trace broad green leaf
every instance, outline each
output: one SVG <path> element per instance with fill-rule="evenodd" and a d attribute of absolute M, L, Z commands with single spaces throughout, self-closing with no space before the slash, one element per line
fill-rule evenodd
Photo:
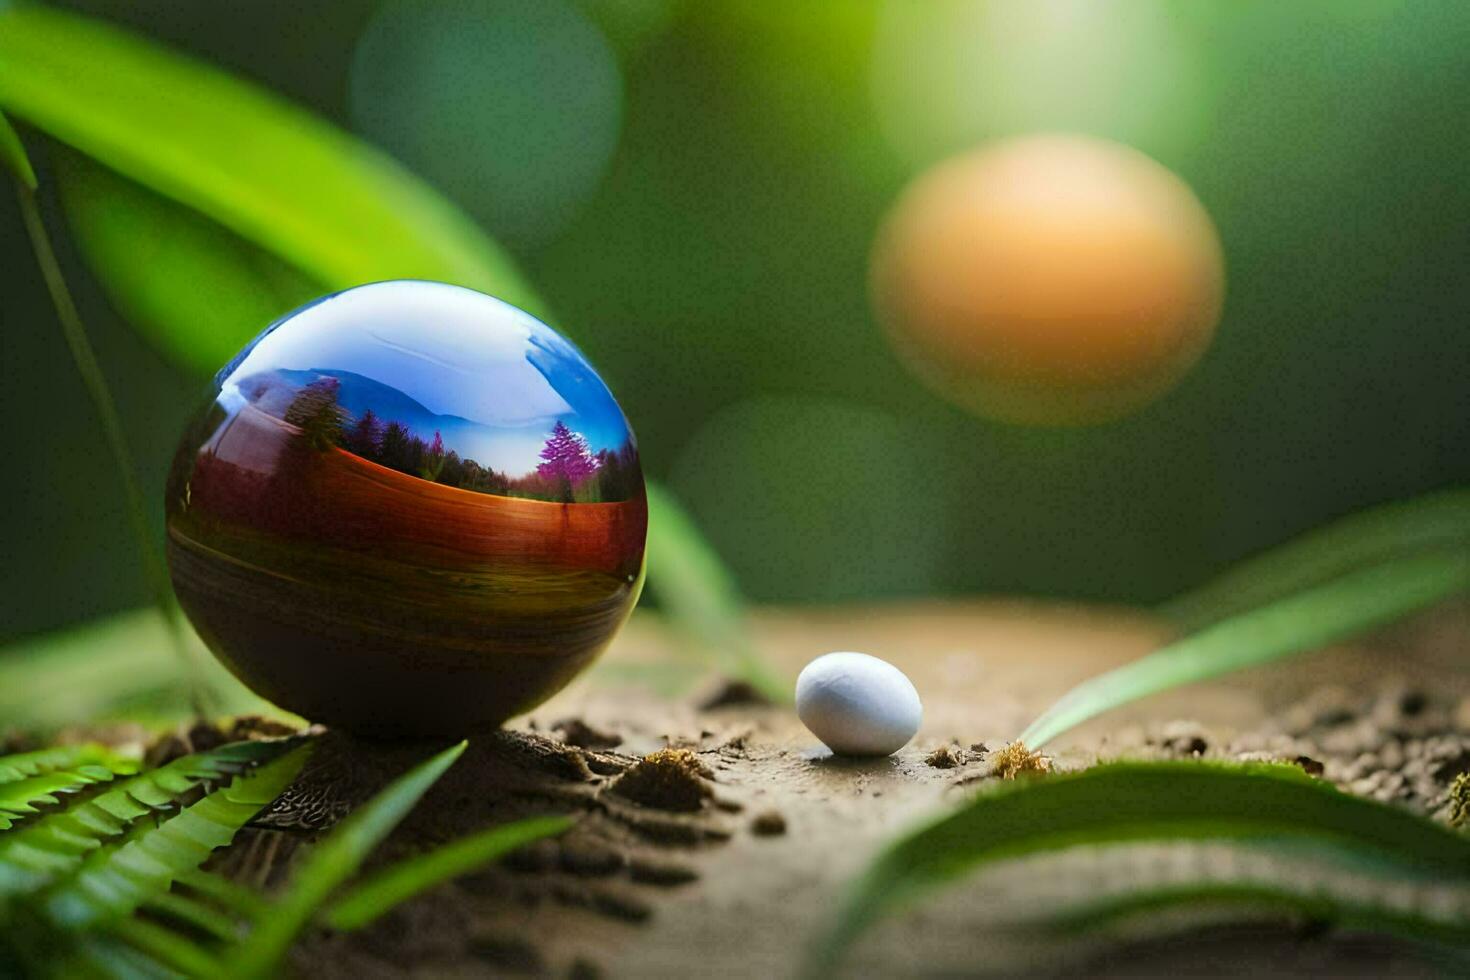
<path fill-rule="evenodd" d="M 677 500 L 660 486 L 648 485 L 650 525 L 648 560 L 655 573 L 648 584 L 676 625 L 707 648 L 724 674 L 745 681 L 777 703 L 791 700 L 791 687 L 775 674 L 761 658 L 744 624 L 741 598 L 732 577 Z"/>
<path fill-rule="evenodd" d="M 311 744 L 299 746 L 245 774 L 153 826 L 147 826 L 121 844 L 103 846 L 87 856 L 81 868 L 47 897 L 44 904 L 51 919 L 63 927 L 77 929 L 126 918 L 151 897 L 166 892 L 182 872 L 198 869 L 216 849 L 228 845 L 241 828 L 290 784 L 311 752 Z"/>
<path fill-rule="evenodd" d="M 956 811 L 901 838 L 885 849 L 855 883 L 833 927 L 817 947 L 813 974 L 823 972 L 873 921 L 995 861 L 1068 848 L 1142 841 L 1224 840 L 1241 842 L 1329 861 L 1341 869 L 1369 869 L 1407 886 L 1447 889 L 1457 902 L 1470 903 L 1470 839 L 1406 811 L 1344 794 L 1290 766 L 1193 762 L 1109 763 L 1083 771 L 1003 784 Z M 1334 906 L 1355 917 L 1373 904 L 1373 897 L 1333 895 Z M 1461 921 L 1461 934 L 1470 942 L 1470 933 Z"/>
<path fill-rule="evenodd" d="M 377 149 L 253 84 L 102 22 L 51 8 L 0 6 L 0 106 L 140 186 L 63 162 L 63 177 L 78 184 L 63 193 L 86 253 L 115 302 L 176 360 L 211 374 L 309 284 L 320 293 L 392 278 L 425 278 L 473 287 L 544 316 L 545 308 L 499 248 L 449 202 Z M 651 578 L 672 613 L 735 666 L 759 673 L 737 616 L 727 574 L 692 526 L 654 502 L 649 531 Z M 140 261 L 141 241 L 174 240 Z M 784 687 L 767 678 L 758 686 L 779 697 Z"/>
<path fill-rule="evenodd" d="M 551 816 L 532 818 L 497 827 L 454 841 L 418 856 L 401 861 L 354 888 L 330 908 L 325 918 L 327 924 L 338 930 L 354 930 L 368 925 L 398 905 L 437 885 L 469 872 L 527 843 L 566 831 L 574 822 L 571 817 Z"/>
<path fill-rule="evenodd" d="M 36 176 L 20 138 L 4 115 L 0 113 L 0 164 L 10 171 L 15 178 L 30 191 L 34 191 L 38 187 Z"/>
<path fill-rule="evenodd" d="M 203 217 L 73 152 L 59 151 L 55 157 L 62 203 L 83 255 L 103 280 L 120 311 L 158 349 L 172 353 L 199 374 L 211 374 L 268 324 L 328 290 L 285 262 Z"/>
<path fill-rule="evenodd" d="M 270 251 L 330 289 L 390 278 L 435 278 L 483 290 L 528 309 L 540 305 L 501 250 L 445 200 L 381 152 L 261 88 L 100 21 L 29 4 L 0 8 L 0 106 L 126 176 L 211 218 L 243 238 Z"/>
<path fill-rule="evenodd" d="M 191 708 L 179 682 L 179 659 L 171 652 L 169 628 L 157 610 L 150 608 L 105 617 L 77 627 L 25 639 L 0 648 L 0 716 L 7 724 L 31 730 L 51 729 L 84 720 L 92 722 L 125 716 L 133 721 L 176 721 L 190 716 Z M 188 637 L 209 684 L 223 710 L 232 713 L 259 713 L 288 720 L 300 720 L 250 693 L 207 652 L 191 631 Z"/>
<path fill-rule="evenodd" d="M 271 914 L 265 917 L 246 943 L 237 948 L 227 963 L 229 975 L 245 979 L 271 976 L 298 933 L 311 920 L 334 890 L 355 873 L 373 848 L 391 832 L 436 781 L 462 754 L 468 742 L 460 742 L 414 767 L 350 815 L 311 852 Z"/>
<path fill-rule="evenodd" d="M 1470 489 L 1454 489 L 1360 511 L 1236 565 L 1206 585 L 1166 603 L 1161 612 L 1186 628 L 1194 629 L 1280 598 L 1367 565 L 1432 550 L 1470 549 Z"/>
<path fill-rule="evenodd" d="M 1457 549 L 1411 556 L 1358 570 L 1257 609 L 1235 615 L 1131 663 L 1085 681 L 1064 695 L 1021 734 L 1020 741 L 1034 750 L 1086 720 L 1121 705 L 1164 690 L 1316 649 L 1374 628 L 1470 588 L 1470 549 Z"/>

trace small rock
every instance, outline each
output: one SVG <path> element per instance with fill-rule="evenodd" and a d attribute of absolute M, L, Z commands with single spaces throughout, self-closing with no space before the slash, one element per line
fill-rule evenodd
<path fill-rule="evenodd" d="M 615 748 L 624 741 L 619 735 L 592 727 L 580 719 L 571 718 L 558 721 L 552 725 L 552 730 L 559 732 L 565 744 L 584 749 L 602 750 Z"/>
<path fill-rule="evenodd" d="M 858 756 L 883 756 L 892 754 L 908 743 L 918 731 L 922 716 L 921 700 L 912 683 L 898 668 L 878 658 L 855 652 L 833 652 L 817 658 L 804 667 L 797 680 L 795 696 L 797 712 L 804 725 L 836 754 Z"/>
<path fill-rule="evenodd" d="M 739 706 L 766 705 L 771 703 L 769 699 L 755 687 L 746 681 L 730 679 L 722 682 L 716 689 L 699 699 L 696 706 L 701 710 L 711 710 L 728 707 Z"/>
<path fill-rule="evenodd" d="M 755 816 L 751 824 L 751 831 L 758 836 L 779 836 L 786 832 L 787 826 L 785 818 L 778 810 L 767 810 Z"/>

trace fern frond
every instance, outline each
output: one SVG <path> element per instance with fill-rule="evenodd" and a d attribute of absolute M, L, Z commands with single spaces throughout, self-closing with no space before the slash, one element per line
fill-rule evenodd
<path fill-rule="evenodd" d="M 45 901 L 45 910 L 52 921 L 66 928 L 82 928 L 128 916 L 152 896 L 166 892 L 181 872 L 199 868 L 215 849 L 229 844 L 245 823 L 280 794 L 299 771 L 312 747 L 303 745 L 246 774 L 154 826 L 144 826 L 129 840 L 99 848 L 87 857 L 75 875 L 59 885 Z M 161 791 L 164 785 L 155 783 L 149 787 Z"/>
<path fill-rule="evenodd" d="M 88 766 L 73 770 L 61 770 L 44 773 L 0 785 L 0 831 L 8 830 L 25 817 L 41 812 L 41 808 L 59 803 L 59 794 L 71 794 L 97 783 L 111 780 L 114 773 L 100 766 Z"/>
<path fill-rule="evenodd" d="M 6 918 L 8 904 L 18 897 L 35 893 L 78 869 L 87 855 L 125 833 L 139 818 L 175 807 L 178 796 L 202 784 L 219 781 L 252 765 L 280 755 L 289 746 L 272 742 L 242 742 L 187 757 L 114 784 L 106 790 L 63 811 L 50 813 L 0 834 L 0 922 Z"/>
<path fill-rule="evenodd" d="M 137 761 L 98 744 L 88 743 L 74 746 L 57 746 L 25 753 L 0 756 L 0 785 L 58 770 L 75 770 L 101 766 L 115 775 L 131 775 L 137 771 Z"/>

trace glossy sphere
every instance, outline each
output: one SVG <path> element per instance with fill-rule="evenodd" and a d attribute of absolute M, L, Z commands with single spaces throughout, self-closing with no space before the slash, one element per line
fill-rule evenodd
<path fill-rule="evenodd" d="M 1045 136 L 1010 140 L 942 163 L 918 178 L 896 204 L 873 250 L 872 283 L 875 305 L 895 347 L 922 378 L 949 399 L 987 416 L 1020 423 L 1075 424 L 1105 421 L 1139 408 L 1167 390 L 1194 364 L 1210 343 L 1222 302 L 1223 264 L 1216 232 L 1206 212 L 1185 184 L 1150 158 L 1119 144 L 1083 137 Z"/>
<path fill-rule="evenodd" d="M 311 303 L 276 322 L 218 374 L 212 399 L 187 431 L 176 456 L 167 491 L 168 559 L 178 599 L 203 638 L 233 673 L 263 697 L 312 720 L 369 734 L 457 736 L 490 729 L 560 690 L 604 648 L 633 607 L 642 584 L 647 508 L 635 439 L 609 391 L 575 346 L 526 313 L 472 290 L 430 282 L 402 281 L 361 286 Z"/>

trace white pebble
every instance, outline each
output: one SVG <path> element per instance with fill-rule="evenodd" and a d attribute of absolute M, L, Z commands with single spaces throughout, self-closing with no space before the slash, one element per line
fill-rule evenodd
<path fill-rule="evenodd" d="M 876 657 L 856 652 L 833 652 L 816 658 L 803 669 L 797 680 L 795 697 L 798 716 L 808 729 L 836 754 L 862 756 L 886 756 L 903 747 L 917 732 L 923 715 L 919 695 L 911 682 L 898 668 Z"/>

